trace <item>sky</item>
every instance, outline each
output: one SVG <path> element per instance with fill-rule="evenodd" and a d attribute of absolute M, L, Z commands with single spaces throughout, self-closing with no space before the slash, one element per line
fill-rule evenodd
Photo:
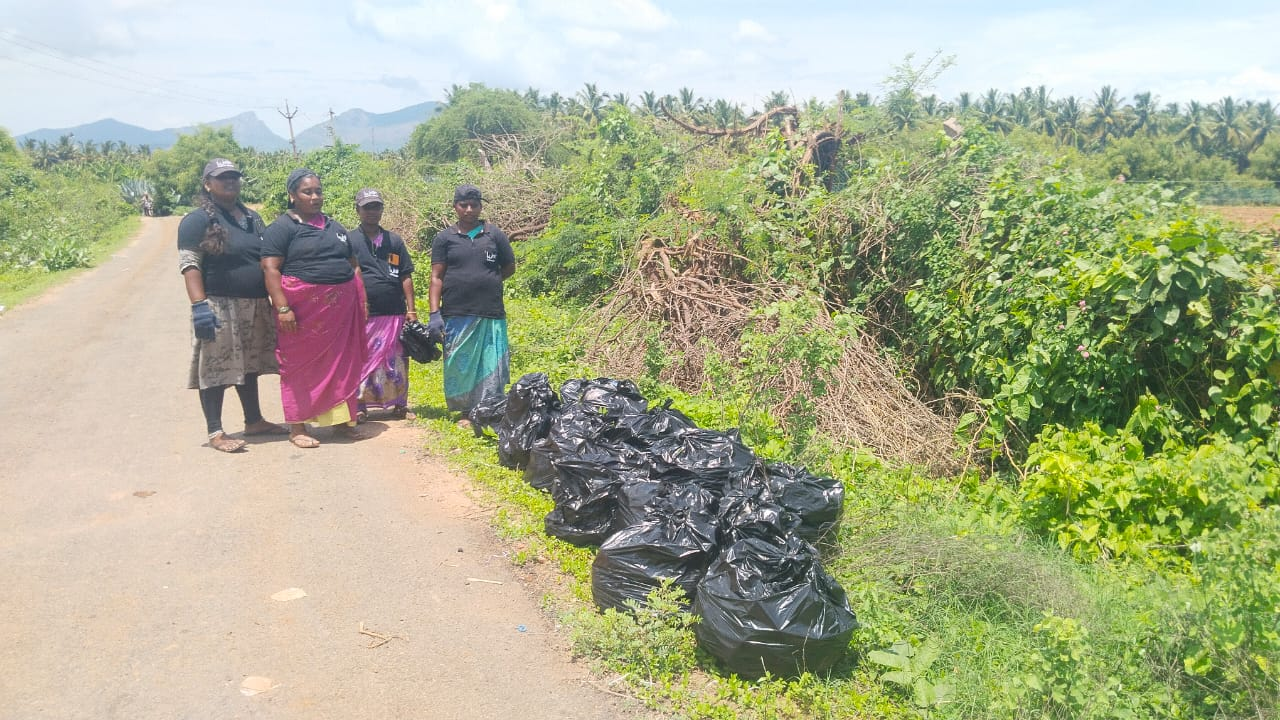
<path fill-rule="evenodd" d="M 757 109 L 772 91 L 782 90 L 799 102 L 814 97 L 828 101 L 841 89 L 881 96 L 887 76 L 906 62 L 918 67 L 935 54 L 953 61 L 930 88 L 942 98 L 1046 85 L 1054 97 L 1093 98 L 1101 86 L 1113 85 L 1124 99 L 1148 90 L 1164 102 L 1280 99 L 1280 2 L 1245 0 L 1138 2 L 1122 0 L 817 1 L 695 0 L 220 0 L 208 3 L 169 0 L 0 0 L 0 125 L 16 135 L 42 128 L 65 128 L 109 117 L 150 129 L 186 126 L 253 111 L 278 135 L 287 136 L 284 108 L 296 109 L 295 130 L 308 127 L 351 108 L 381 113 L 430 100 L 444 101 L 446 88 L 469 83 L 574 96 L 589 82 L 603 92 L 675 94 L 685 86 L 704 98 L 724 98 Z"/>

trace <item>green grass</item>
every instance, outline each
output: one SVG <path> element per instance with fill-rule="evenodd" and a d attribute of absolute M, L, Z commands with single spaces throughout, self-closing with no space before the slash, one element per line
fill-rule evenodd
<path fill-rule="evenodd" d="M 41 267 L 0 271 L 0 306 L 10 309 L 33 299 L 50 289 L 98 265 L 130 240 L 141 227 L 141 219 L 136 216 L 129 216 L 105 228 L 89 247 L 89 267 L 75 268 L 50 273 Z"/>
<path fill-rule="evenodd" d="M 591 602 L 590 569 L 593 553 L 544 535 L 542 517 L 553 507 L 549 496 L 524 484 L 521 473 L 499 467 L 494 437 L 476 438 L 444 410 L 440 364 L 414 366 L 413 397 L 420 424 L 426 428 L 428 449 L 471 478 L 483 504 L 494 508 L 494 529 L 517 564 L 545 567 L 560 579 L 543 598 L 543 607 L 563 623 L 577 653 L 619 682 L 613 685 L 662 710 L 688 718 L 933 717 L 1155 717 L 1157 708 L 1172 702 L 1167 716 L 1199 717 L 1180 702 L 1172 680 L 1180 671 L 1175 642 L 1162 642 L 1179 610 L 1177 587 L 1140 569 L 1077 563 L 1057 547 L 1027 533 L 991 499 L 991 482 L 976 477 L 932 478 L 907 468 L 888 467 L 866 453 L 807 451 L 810 470 L 839 478 L 846 486 L 846 510 L 834 547 L 824 554 L 826 568 L 844 585 L 862 627 L 855 633 L 847 659 L 824 676 L 746 681 L 719 671 L 714 660 L 699 652 L 688 655 L 689 626 L 664 597 L 654 597 L 652 607 L 635 615 L 597 612 Z M 518 299 L 509 301 L 515 378 L 526 372 L 547 371 L 555 387 L 568 378 L 610 374 L 583 364 L 584 329 L 573 309 Z M 871 658 L 899 642 L 938 657 L 913 671 L 907 683 Z M 712 395 L 685 396 L 645 381 L 652 402 L 668 396 L 696 405 L 701 417 L 731 417 Z"/>

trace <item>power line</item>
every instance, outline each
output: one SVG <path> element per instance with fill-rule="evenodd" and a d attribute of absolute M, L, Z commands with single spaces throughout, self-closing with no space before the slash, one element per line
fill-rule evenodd
<path fill-rule="evenodd" d="M 178 83 L 81 56 L 76 56 L 35 40 L 19 37 L 11 31 L 0 34 L 0 40 L 28 51 L 35 52 L 79 68 L 127 83 L 123 86 L 107 83 L 114 87 L 141 94 L 213 105 L 244 109 L 244 105 L 221 100 L 205 95 L 196 94 L 175 88 Z M 9 59 L 40 69 L 91 82 L 106 82 L 98 78 L 86 77 L 55 68 L 39 65 L 10 56 Z M 251 107 L 255 109 L 272 109 L 272 105 L 260 104 Z M 138 83 L 146 82 L 149 87 L 139 88 Z M 171 87 L 160 87 L 167 84 Z"/>

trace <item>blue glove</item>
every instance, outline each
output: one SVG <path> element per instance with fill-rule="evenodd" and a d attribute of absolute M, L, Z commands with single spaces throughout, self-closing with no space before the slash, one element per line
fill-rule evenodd
<path fill-rule="evenodd" d="M 427 327 L 429 334 L 437 336 L 443 340 L 445 329 L 445 325 L 440 312 L 430 312 L 429 320 Z"/>
<path fill-rule="evenodd" d="M 192 319 L 195 337 L 202 340 L 213 340 L 217 329 L 221 327 L 221 323 L 215 316 L 206 299 L 192 305 Z"/>

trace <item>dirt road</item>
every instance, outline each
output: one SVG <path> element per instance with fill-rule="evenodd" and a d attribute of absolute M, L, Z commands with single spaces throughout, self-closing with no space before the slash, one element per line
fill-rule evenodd
<path fill-rule="evenodd" d="M 532 598 L 519 586 L 466 495 L 466 483 L 416 451 L 418 431 L 403 423 L 370 423 L 377 436 L 355 444 L 328 441 L 318 450 L 299 450 L 280 438 L 252 443 L 246 452 L 228 456 L 206 448 L 197 396 L 184 386 L 189 317 L 173 251 L 177 218 L 147 219 L 138 239 L 92 272 L 0 318 L 0 568 L 0 718 L 121 719 L 284 718 L 613 718 L 633 712 L 587 684 L 583 669 L 567 660 Z M 242 429 L 239 400 L 229 391 L 223 421 L 233 434 Z M 261 384 L 268 418 L 281 419 L 277 382 Z M 265 693 L 245 695 L 246 678 L 270 678 Z M 307 596 L 282 602 L 271 596 L 298 587 Z"/>

